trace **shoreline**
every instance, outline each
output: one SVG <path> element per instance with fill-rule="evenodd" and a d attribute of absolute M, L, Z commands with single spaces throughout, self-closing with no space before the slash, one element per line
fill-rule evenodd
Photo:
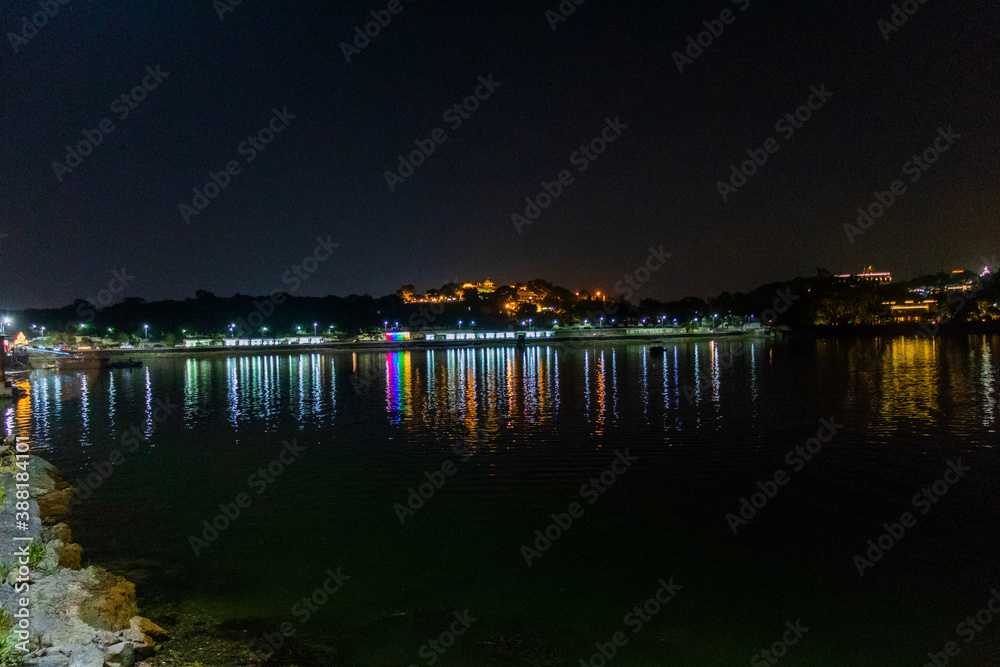
<path fill-rule="evenodd" d="M 2 634 L 11 645 L 8 654 L 0 654 L 0 664 L 54 667 L 74 666 L 87 667 L 153 667 L 149 660 L 170 636 L 163 628 L 139 614 L 134 583 L 94 564 L 83 568 L 83 546 L 72 541 L 71 527 L 66 523 L 76 491 L 50 462 L 32 453 L 30 447 L 10 433 L 0 445 L 0 480 L 2 517 L 0 541 L 10 548 L 13 559 L 0 558 L 0 606 L 3 610 Z"/>
<path fill-rule="evenodd" d="M 195 354 L 248 353 L 300 351 L 309 352 L 396 352 L 414 350 L 428 350 L 497 348 L 518 347 L 516 339 L 477 339 L 461 341 L 370 341 L 256 346 L 245 345 L 235 346 L 201 346 L 149 349 L 136 348 L 124 349 L 80 350 L 72 353 L 84 358 L 115 358 L 142 356 L 186 356 Z M 603 334 L 598 331 L 589 336 L 563 336 L 525 339 L 522 347 L 553 346 L 577 347 L 590 343 L 618 342 L 655 343 L 676 339 L 687 340 L 691 339 L 764 338 L 772 336 L 761 332 L 732 331 L 637 335 L 633 334 Z"/>

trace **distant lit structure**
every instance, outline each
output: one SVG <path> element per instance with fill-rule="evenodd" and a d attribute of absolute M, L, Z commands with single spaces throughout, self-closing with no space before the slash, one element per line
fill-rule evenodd
<path fill-rule="evenodd" d="M 901 304 L 897 302 L 885 302 L 890 308 L 894 323 L 917 322 L 922 321 L 929 315 L 936 312 L 937 304 L 937 300 L 931 299 L 918 302 L 910 300 L 905 301 Z"/>
<path fill-rule="evenodd" d="M 219 346 L 240 348 L 245 347 L 266 347 L 280 345 L 320 344 L 325 341 L 319 336 L 290 336 L 282 338 L 225 338 L 219 341 L 208 338 L 188 338 L 184 339 L 183 347 L 190 348 Z"/>
<path fill-rule="evenodd" d="M 387 331 L 385 334 L 386 341 L 393 342 L 405 341 L 409 341 L 411 335 L 409 331 Z"/>
<path fill-rule="evenodd" d="M 843 274 L 834 276 L 839 282 L 860 283 L 866 283 L 887 284 L 892 282 L 891 272 L 874 272 L 872 267 L 867 267 L 864 272 L 857 274 Z"/>
<path fill-rule="evenodd" d="M 480 283 L 474 283 L 468 282 L 462 285 L 463 290 L 475 289 L 482 294 L 488 294 L 495 291 L 495 285 L 488 277 L 486 280 Z"/>

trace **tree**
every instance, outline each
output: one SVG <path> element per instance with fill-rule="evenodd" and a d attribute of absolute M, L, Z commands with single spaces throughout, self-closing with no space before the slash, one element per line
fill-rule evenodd
<path fill-rule="evenodd" d="M 414 299 L 415 293 L 415 286 L 411 284 L 401 286 L 396 292 L 396 295 L 402 300 L 406 303 Z"/>

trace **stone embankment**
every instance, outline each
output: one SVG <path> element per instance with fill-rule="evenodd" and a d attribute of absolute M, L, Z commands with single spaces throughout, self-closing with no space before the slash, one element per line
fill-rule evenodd
<path fill-rule="evenodd" d="M 73 542 L 70 527 L 63 522 L 76 489 L 65 482 L 55 467 L 37 456 L 17 459 L 14 438 L 9 435 L 0 448 L 0 482 L 3 492 L 0 502 L 0 605 L 4 611 L 0 623 L 0 646 L 10 647 L 0 657 L 0 666 L 19 664 L 29 667 L 152 667 L 145 662 L 169 636 L 160 626 L 138 615 L 134 584 L 97 566 L 82 567 L 82 546 Z M 28 500 L 18 500 L 16 494 L 19 473 L 27 473 Z M 27 525 L 19 524 L 19 512 L 16 502 L 27 502 Z M 26 599 L 28 627 L 18 634 L 20 617 L 24 617 Z M 36 545 L 24 556 L 18 552 L 27 544 Z"/>

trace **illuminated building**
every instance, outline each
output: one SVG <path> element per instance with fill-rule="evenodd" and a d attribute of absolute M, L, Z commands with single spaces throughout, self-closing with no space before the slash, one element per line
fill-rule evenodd
<path fill-rule="evenodd" d="M 936 300 L 930 299 L 918 303 L 909 299 L 901 304 L 897 302 L 884 302 L 884 305 L 889 305 L 894 322 L 898 323 L 922 321 L 927 316 L 936 312 L 937 304 Z"/>
<path fill-rule="evenodd" d="M 840 282 L 863 283 L 873 283 L 882 284 L 891 283 L 892 279 L 891 272 L 874 272 L 872 267 L 867 267 L 864 272 L 857 274 L 842 274 L 834 276 Z"/>

